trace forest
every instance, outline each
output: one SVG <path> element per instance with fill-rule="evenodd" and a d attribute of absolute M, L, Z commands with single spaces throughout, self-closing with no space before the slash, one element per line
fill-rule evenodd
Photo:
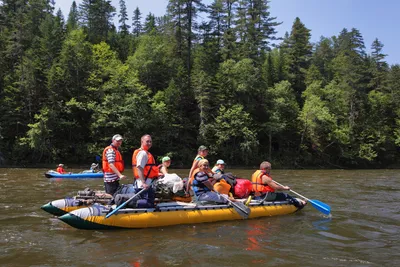
<path fill-rule="evenodd" d="M 207 6 L 202 0 L 169 0 L 165 16 L 157 17 L 152 14 L 142 14 L 139 8 L 128 11 L 124 0 L 119 1 L 118 13 L 110 0 L 83 0 L 78 6 L 74 1 L 65 17 L 60 10 L 55 10 L 53 0 L 0 0 L 0 165 L 16 166 L 59 162 L 90 164 L 95 155 L 100 155 L 116 132 L 124 136 L 122 151 L 128 163 L 134 149 L 140 146 L 140 136 L 151 133 L 153 140 L 152 154 L 156 157 L 171 156 L 174 168 L 190 166 L 199 145 L 207 145 L 211 159 L 223 158 L 230 166 L 257 166 L 261 161 L 269 160 L 274 166 L 288 168 L 383 168 L 399 166 L 400 134 L 400 65 L 390 65 L 385 61 L 384 44 L 376 38 L 372 44 L 365 44 L 361 32 L 355 28 L 342 30 L 334 36 L 322 37 L 315 43 L 310 42 L 311 30 L 297 17 L 293 22 L 291 30 L 278 39 L 276 28 L 282 22 L 270 12 L 269 0 L 215 0 Z"/>

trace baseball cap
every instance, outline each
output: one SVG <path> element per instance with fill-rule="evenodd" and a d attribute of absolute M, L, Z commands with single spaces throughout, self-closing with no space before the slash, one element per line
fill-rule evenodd
<path fill-rule="evenodd" d="M 165 161 L 170 161 L 171 160 L 170 157 L 166 156 L 162 158 L 162 163 L 167 162 Z"/>
<path fill-rule="evenodd" d="M 217 160 L 216 164 L 218 165 L 219 164 L 223 164 L 223 165 L 227 164 L 223 161 L 225 160 L 220 159 L 218 160 Z"/>
<path fill-rule="evenodd" d="M 202 145 L 198 148 L 198 152 L 199 151 L 209 150 L 208 149 L 206 146 Z"/>
<path fill-rule="evenodd" d="M 62 167 L 64 166 L 64 164 L 60 164 L 57 166 Z"/>
<path fill-rule="evenodd" d="M 117 134 L 113 136 L 112 139 L 113 140 L 119 141 L 124 139 L 123 138 L 120 134 L 119 134 Z"/>

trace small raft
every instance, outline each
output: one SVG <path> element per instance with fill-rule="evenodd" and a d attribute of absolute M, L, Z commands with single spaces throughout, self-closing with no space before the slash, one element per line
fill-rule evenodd
<path fill-rule="evenodd" d="M 103 178 L 103 173 L 101 172 L 95 173 L 91 172 L 75 173 L 69 173 L 61 174 L 55 171 L 50 170 L 45 173 L 45 177 L 48 178 L 62 178 L 73 179 L 92 178 Z"/>
<path fill-rule="evenodd" d="M 98 230 L 111 229 L 128 229 L 158 227 L 185 224 L 192 224 L 243 219 L 235 210 L 231 205 L 201 205 L 193 203 L 188 203 L 176 202 L 174 203 L 160 203 L 156 208 L 148 209 L 121 209 L 114 215 L 106 219 L 106 215 L 112 210 L 110 206 L 95 204 L 89 207 L 78 209 L 66 214 L 62 215 L 59 219 L 73 227 L 80 229 Z M 252 201 L 248 204 L 251 211 L 248 218 L 250 219 L 254 218 L 284 215 L 293 213 L 300 209 L 287 201 L 265 202 Z"/>

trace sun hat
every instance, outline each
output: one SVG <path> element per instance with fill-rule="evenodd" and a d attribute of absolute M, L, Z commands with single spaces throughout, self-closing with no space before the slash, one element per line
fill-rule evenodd
<path fill-rule="evenodd" d="M 198 148 L 198 152 L 199 151 L 209 150 L 208 149 L 206 146 L 202 145 Z"/>
<path fill-rule="evenodd" d="M 165 161 L 170 161 L 171 160 L 170 157 L 166 156 L 162 158 L 162 163 L 167 162 Z"/>
<path fill-rule="evenodd" d="M 216 165 L 221 164 L 225 165 L 226 163 L 225 164 L 224 160 L 220 159 L 218 161 L 217 159 Z"/>
<path fill-rule="evenodd" d="M 123 138 L 120 134 L 119 134 L 117 134 L 113 136 L 112 139 L 113 140 L 119 141 L 124 139 Z"/>
<path fill-rule="evenodd" d="M 99 165 L 95 163 L 93 163 L 92 162 L 91 167 L 97 167 Z"/>
<path fill-rule="evenodd" d="M 64 164 L 60 164 L 57 166 L 62 167 L 64 166 Z"/>

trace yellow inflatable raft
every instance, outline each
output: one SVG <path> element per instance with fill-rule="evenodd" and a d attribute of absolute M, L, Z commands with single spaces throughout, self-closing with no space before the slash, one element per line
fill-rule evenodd
<path fill-rule="evenodd" d="M 78 209 L 66 214 L 62 215 L 59 219 L 73 227 L 80 229 L 104 229 L 141 228 L 158 227 L 183 224 L 192 224 L 243 219 L 231 205 L 199 205 L 191 203 L 175 202 L 173 203 L 163 203 L 152 209 L 120 209 L 116 214 L 106 218 L 107 213 L 111 211 L 110 207 L 97 204 L 89 207 Z M 249 219 L 263 217 L 283 215 L 293 213 L 300 209 L 287 201 L 263 202 L 252 201 L 249 205 L 250 210 Z"/>

